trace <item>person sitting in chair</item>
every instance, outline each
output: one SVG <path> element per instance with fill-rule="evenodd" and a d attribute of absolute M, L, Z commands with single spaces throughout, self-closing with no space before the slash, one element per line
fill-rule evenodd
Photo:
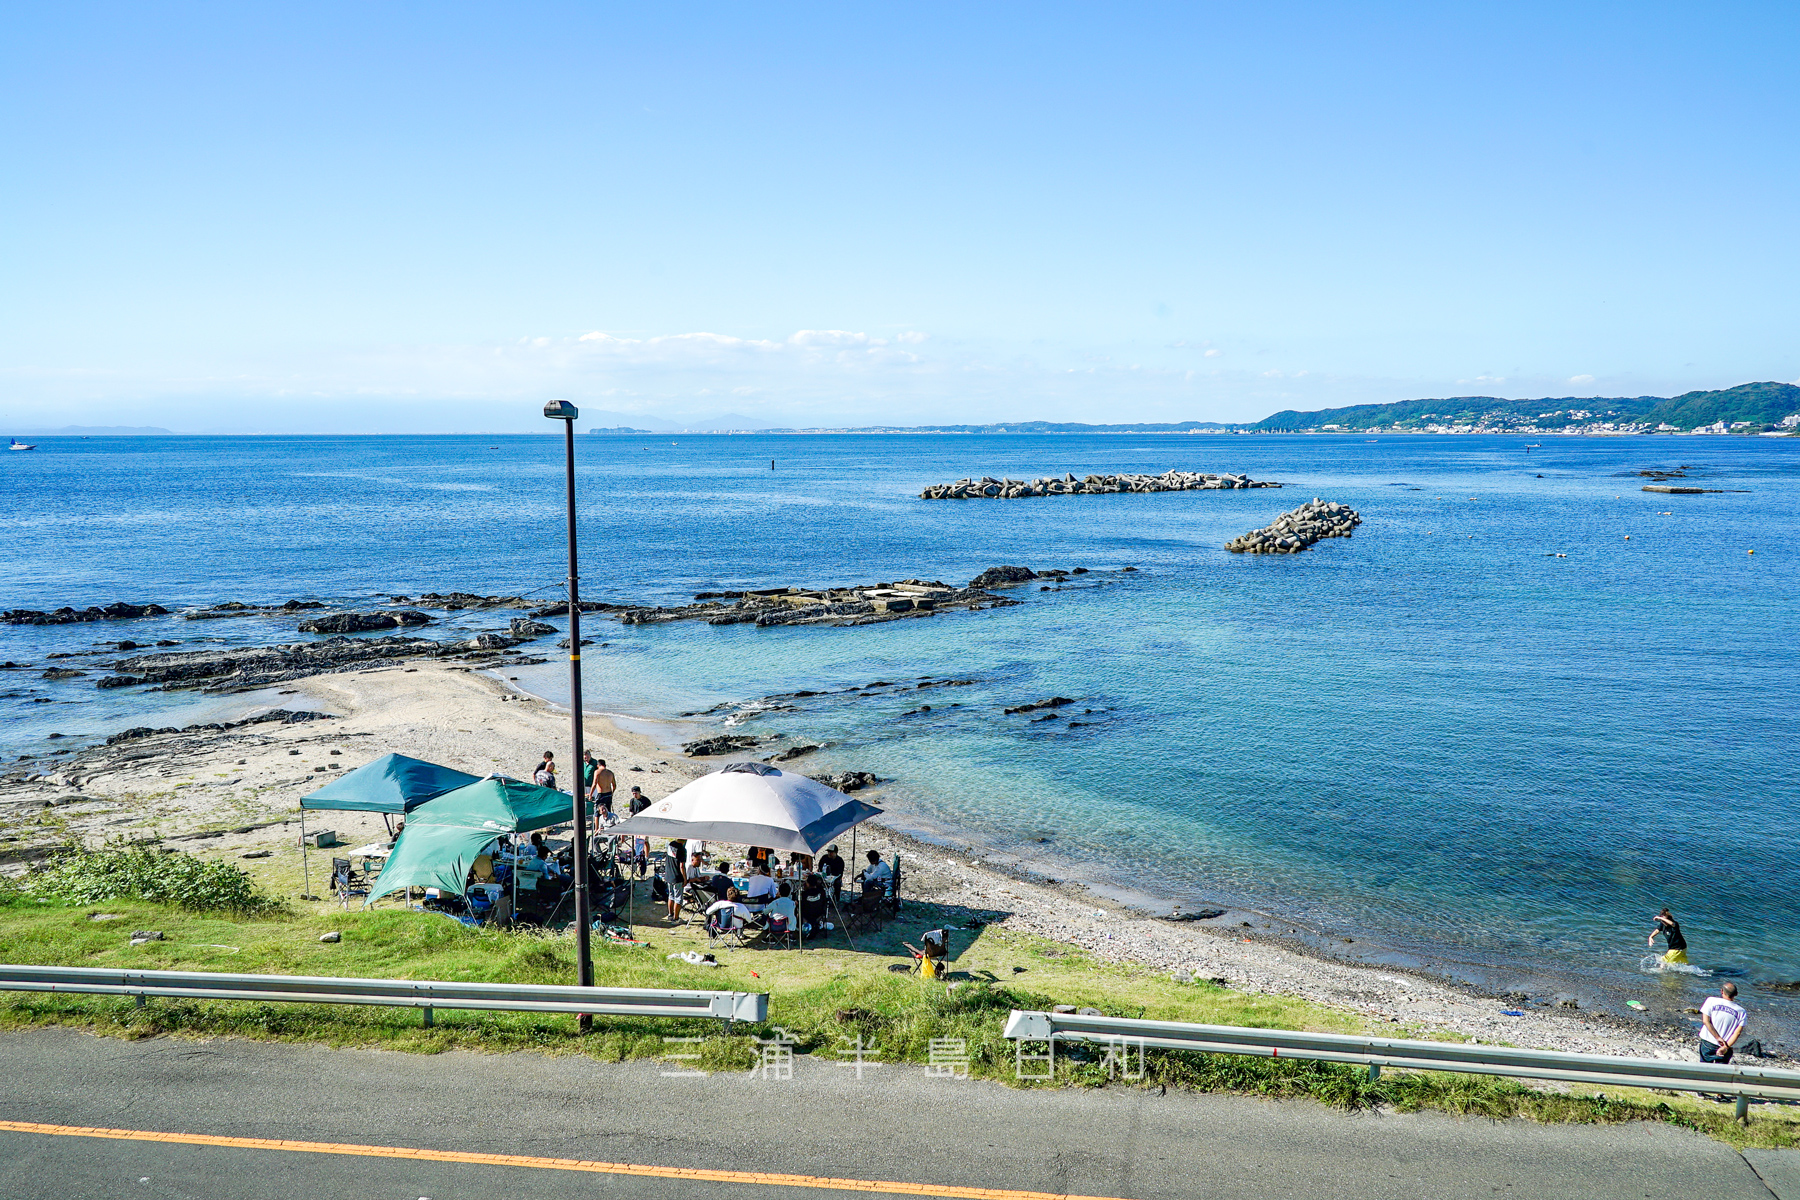
<path fill-rule="evenodd" d="M 732 887 L 725 897 L 710 905 L 705 911 L 706 924 L 709 931 L 722 930 L 730 923 L 736 923 L 741 927 L 751 919 L 752 915 L 750 911 L 740 900 L 740 896 L 736 889 Z"/>
<path fill-rule="evenodd" d="M 802 887 L 799 903 L 800 916 L 804 924 L 803 933 L 808 937 L 824 932 L 828 910 L 827 888 L 823 878 L 816 873 L 807 876 Z"/>
<path fill-rule="evenodd" d="M 870 850 L 867 854 L 868 865 L 859 875 L 865 890 L 875 889 L 885 894 L 891 885 L 892 877 L 892 868 L 882 860 L 878 851 Z"/>
<path fill-rule="evenodd" d="M 698 874 L 699 885 L 719 899 L 724 899 L 734 886 L 727 871 L 728 863 L 722 862 L 717 870 Z"/>
<path fill-rule="evenodd" d="M 756 872 L 749 880 L 747 902 L 758 909 L 775 899 L 777 892 L 776 882 L 772 877 L 768 864 L 764 862 L 758 866 Z"/>
<path fill-rule="evenodd" d="M 767 904 L 762 911 L 761 918 L 766 926 L 773 919 L 779 919 L 789 928 L 793 927 L 796 917 L 796 907 L 789 882 L 780 882 L 777 897 Z"/>

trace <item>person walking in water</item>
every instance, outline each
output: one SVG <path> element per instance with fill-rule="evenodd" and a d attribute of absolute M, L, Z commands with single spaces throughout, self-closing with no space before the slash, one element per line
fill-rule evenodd
<path fill-rule="evenodd" d="M 1686 952 L 1687 944 L 1679 924 L 1673 917 L 1669 909 L 1665 906 L 1655 918 L 1655 925 L 1647 940 L 1647 945 L 1653 947 L 1658 935 L 1666 936 L 1667 948 L 1660 961 L 1669 964 L 1688 964 L 1689 960 Z"/>

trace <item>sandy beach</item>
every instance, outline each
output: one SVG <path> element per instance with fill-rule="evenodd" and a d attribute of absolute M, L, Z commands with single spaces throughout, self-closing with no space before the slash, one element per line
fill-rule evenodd
<path fill-rule="evenodd" d="M 331 777 L 389 750 L 479 773 L 527 775 L 546 748 L 568 758 L 568 714 L 494 675 L 428 662 L 298 681 L 279 698 L 290 711 L 326 714 L 308 720 L 155 735 L 83 752 L 48 775 L 5 784 L 0 792 L 6 870 L 17 874 L 40 850 L 70 835 L 88 841 L 161 837 L 188 850 L 234 858 L 266 851 L 280 877 L 300 876 L 298 800 Z M 1246 992 L 1295 996 L 1393 1024 L 1397 1036 L 1450 1036 L 1574 1051 L 1658 1057 L 1688 1056 L 1687 1041 L 1578 1010 L 1533 1008 L 1507 1017 L 1508 1002 L 1404 971 L 1348 965 L 1296 952 L 1283 921 L 1266 914 L 1233 911 L 1207 921 L 1171 923 L 1105 898 L 1078 884 L 1046 884 L 956 850 L 928 844 L 872 823 L 861 830 L 859 845 L 900 853 L 906 872 L 905 898 L 965 905 L 990 912 L 1000 928 L 1078 946 L 1096 958 L 1226 983 Z M 693 759 L 592 715 L 585 722 L 587 745 L 618 772 L 621 797 L 635 784 L 656 800 L 724 761 Z M 308 817 L 309 829 L 332 828 L 345 847 L 385 835 L 378 815 L 334 812 Z M 330 852 L 312 851 L 315 892 L 319 870 Z M 879 788 L 862 794 L 879 806 Z"/>

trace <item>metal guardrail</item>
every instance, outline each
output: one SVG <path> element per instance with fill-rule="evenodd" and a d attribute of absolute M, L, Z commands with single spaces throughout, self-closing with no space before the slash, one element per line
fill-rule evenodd
<path fill-rule="evenodd" d="M 551 985 L 367 979 L 24 965 L 0 965 L 0 990 L 135 996 L 140 1004 L 148 997 L 368 1005 L 421 1008 L 428 1026 L 434 1008 L 651 1017 L 719 1019 L 729 1027 L 734 1021 L 765 1022 L 769 995 L 737 992 L 584 987 Z"/>
<path fill-rule="evenodd" d="M 1134 1049 L 1153 1048 L 1341 1062 L 1368 1066 L 1371 1080 L 1385 1067 L 1555 1080 L 1570 1082 L 1724 1094 L 1737 1098 L 1737 1117 L 1745 1119 L 1750 1098 L 1800 1102 L 1800 1071 L 1724 1064 L 1631 1058 L 1467 1044 L 1116 1018 L 1102 1016 L 1012 1010 L 1003 1035 L 1017 1041 L 1080 1041 Z"/>

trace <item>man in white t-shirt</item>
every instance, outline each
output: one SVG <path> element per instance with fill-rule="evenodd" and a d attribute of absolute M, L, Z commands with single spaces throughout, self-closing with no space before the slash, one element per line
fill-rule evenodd
<path fill-rule="evenodd" d="M 1708 997 L 1702 1006 L 1699 1053 L 1702 1062 L 1730 1063 L 1735 1046 L 1746 1026 L 1747 1011 L 1735 1002 L 1738 990 L 1734 983 L 1727 982 L 1722 985 L 1720 996 Z"/>
<path fill-rule="evenodd" d="M 777 896 L 777 884 L 770 874 L 768 866 L 764 864 L 758 868 L 757 873 L 748 880 L 746 901 L 755 911 L 759 911 Z"/>

